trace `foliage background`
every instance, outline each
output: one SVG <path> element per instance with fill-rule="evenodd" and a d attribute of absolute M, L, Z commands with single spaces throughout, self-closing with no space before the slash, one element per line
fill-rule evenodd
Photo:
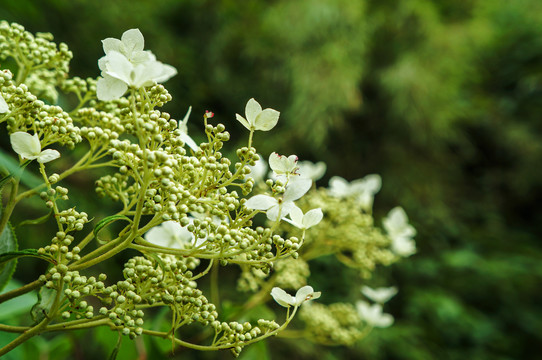
<path fill-rule="evenodd" d="M 210 109 L 227 125 L 235 141 L 241 141 L 246 134 L 234 118 L 251 96 L 282 113 L 278 128 L 270 133 L 256 134 L 255 142 L 264 155 L 278 148 L 284 154 L 296 153 L 303 159 L 326 161 L 328 177 L 336 174 L 352 180 L 370 173 L 381 173 L 385 185 L 376 199 L 375 213 L 378 220 L 396 203 L 404 207 L 417 231 L 418 254 L 389 269 L 382 269 L 374 283 L 396 284 L 400 290 L 387 309 L 397 318 L 393 328 L 373 332 L 368 339 L 352 348 L 322 348 L 303 341 L 273 340 L 272 346 L 253 346 L 244 357 L 277 359 L 294 354 L 296 358 L 435 359 L 534 359 L 542 341 L 542 266 L 541 227 L 542 175 L 542 3 L 537 0 L 472 0 L 464 1 L 442 0 L 271 0 L 162 0 L 158 2 L 126 0 L 108 1 L 58 0 L 28 1 L 4 0 L 0 9 L 0 18 L 24 25 L 29 30 L 51 32 L 73 50 L 72 75 L 98 77 L 97 59 L 102 56 L 101 38 L 118 37 L 127 29 L 137 27 L 144 33 L 147 45 L 161 61 L 176 66 L 180 73 L 166 84 L 175 99 L 166 109 L 179 120 L 191 104 L 195 115 Z M 52 359 L 102 357 L 99 347 L 108 347 L 108 333 L 98 332 L 90 348 L 84 333 L 35 340 L 19 353 L 31 359 L 38 351 Z M 17 276 L 21 281 L 32 280 L 30 260 L 20 264 Z M 136 358 L 134 346 L 125 341 L 120 356 L 126 359 Z M 73 180 L 83 193 L 92 187 L 92 179 L 78 178 Z M 202 126 L 194 114 L 188 131 L 197 138 Z M 348 273 L 337 274 L 337 282 L 346 289 L 350 285 Z M 210 359 L 230 354 L 184 354 L 180 356 Z M 80 206 L 89 212 L 101 210 Z M 339 285 L 334 296 L 341 297 Z M 31 232 L 24 238 L 35 239 Z"/>

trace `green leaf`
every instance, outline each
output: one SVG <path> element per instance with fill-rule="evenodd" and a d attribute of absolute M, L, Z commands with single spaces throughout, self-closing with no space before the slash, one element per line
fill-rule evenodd
<path fill-rule="evenodd" d="M 7 223 L 4 229 L 0 235 L 0 259 L 3 259 L 4 254 L 14 252 L 18 249 L 18 246 L 16 236 L 10 223 Z M 8 283 L 12 276 L 16 266 L 16 257 L 10 257 L 3 261 L 0 261 L 0 292 L 4 287 Z"/>
<path fill-rule="evenodd" d="M 49 219 L 53 212 L 52 209 L 50 212 L 43 216 L 36 219 L 25 220 L 16 225 L 15 228 L 25 225 L 36 225 L 44 223 Z"/>
<path fill-rule="evenodd" d="M 55 265 L 57 264 L 56 260 L 49 255 L 42 254 L 38 253 L 38 250 L 34 249 L 26 249 L 19 251 L 13 251 L 0 254 L 0 265 L 9 261 L 16 259 L 20 257 L 34 257 L 42 259 L 51 263 Z"/>
<path fill-rule="evenodd" d="M 98 233 L 105 227 L 110 224 L 118 220 L 124 220 L 129 222 L 133 221 L 131 219 L 123 215 L 112 215 L 101 220 L 96 226 L 93 231 L 95 237 L 99 243 L 103 244 L 107 242 L 107 241 L 100 240 L 98 237 Z"/>
<path fill-rule="evenodd" d="M 38 300 L 36 304 L 32 307 L 31 312 L 32 319 L 37 323 L 44 319 L 44 318 L 51 308 L 54 302 L 57 293 L 57 289 L 49 289 L 43 286 L 38 293 Z"/>
<path fill-rule="evenodd" d="M 23 314 L 28 314 L 31 308 L 35 303 L 36 296 L 35 293 L 37 292 L 30 292 L 11 299 L 6 301 L 0 304 L 0 321 L 7 324 L 18 325 L 19 316 Z M 12 278 L 6 286 L 4 290 L 6 292 L 16 289 L 24 285 L 24 284 Z"/>

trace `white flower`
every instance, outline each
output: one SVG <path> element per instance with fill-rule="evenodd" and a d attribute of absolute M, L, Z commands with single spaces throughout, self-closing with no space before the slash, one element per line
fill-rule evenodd
<path fill-rule="evenodd" d="M 185 227 L 182 227 L 177 221 L 166 221 L 161 224 L 150 229 L 145 235 L 145 240 L 159 246 L 177 249 L 181 249 L 189 245 L 196 247 L 198 247 L 204 243 L 207 240 L 199 238 L 194 245 L 194 240 L 195 236 Z M 193 223 L 193 219 L 190 217 L 190 223 Z"/>
<path fill-rule="evenodd" d="M 315 163 L 308 161 L 302 161 L 297 163 L 299 176 L 305 178 L 309 178 L 316 181 L 322 178 L 326 171 L 326 164 L 322 161 Z"/>
<path fill-rule="evenodd" d="M 4 96 L 0 95 L 0 113 L 5 113 L 9 111 L 9 108 L 7 103 L 3 97 Z"/>
<path fill-rule="evenodd" d="M 374 289 L 367 286 L 362 286 L 361 292 L 368 298 L 375 302 L 382 304 L 386 302 L 390 299 L 397 294 L 397 287 L 383 287 Z"/>
<path fill-rule="evenodd" d="M 382 305 L 376 304 L 371 305 L 364 301 L 358 301 L 356 305 L 358 313 L 361 319 L 373 327 L 379 327 L 383 328 L 388 327 L 392 324 L 394 320 L 392 315 L 383 313 Z"/>
<path fill-rule="evenodd" d="M 323 216 L 323 212 L 322 212 L 321 208 L 318 208 L 310 210 L 305 214 L 303 214 L 302 210 L 298 207 L 294 205 L 292 209 L 289 214 L 291 220 L 285 218 L 284 220 L 290 223 L 300 229 L 307 229 L 318 224 L 322 220 Z"/>
<path fill-rule="evenodd" d="M 182 121 L 179 122 L 178 127 L 181 132 L 180 136 L 184 143 L 188 145 L 191 149 L 195 151 L 199 150 L 199 147 L 192 138 L 188 135 L 188 131 L 187 124 L 189 117 L 190 116 L 192 107 L 190 106 L 187 112 Z"/>
<path fill-rule="evenodd" d="M 363 178 L 355 180 L 350 183 L 343 178 L 336 176 L 332 177 L 329 182 L 329 194 L 334 197 L 345 198 L 352 196 L 356 196 L 356 197 L 363 209 L 369 209 L 372 207 L 374 195 L 381 189 L 381 177 L 376 174 L 370 174 Z"/>
<path fill-rule="evenodd" d="M 295 297 L 287 293 L 279 287 L 274 287 L 271 292 L 271 295 L 278 304 L 285 307 L 294 306 L 296 307 L 307 301 L 313 300 L 318 298 L 321 296 L 321 292 L 315 292 L 311 286 L 304 286 L 298 290 Z"/>
<path fill-rule="evenodd" d="M 400 207 L 396 207 L 390 211 L 388 215 L 383 221 L 383 225 L 387 233 L 390 237 L 392 241 L 391 248 L 398 256 L 408 257 L 416 252 L 416 248 L 414 240 L 412 239 L 416 234 L 415 228 L 408 223 L 408 218 L 404 210 Z"/>
<path fill-rule="evenodd" d="M 47 163 L 60 157 L 60 153 L 56 150 L 48 149 L 42 151 L 38 134 L 31 135 L 25 132 L 16 132 L 10 135 L 10 140 L 13 150 L 24 159 L 34 160 L 35 158 L 40 163 Z"/>
<path fill-rule="evenodd" d="M 113 52 L 117 52 L 123 55 L 131 62 L 135 64 L 143 63 L 153 58 L 151 51 L 144 51 L 144 38 L 139 29 L 131 29 L 124 32 L 120 40 L 115 38 L 107 38 L 102 41 L 104 53 L 107 55 Z M 106 57 L 103 57 L 98 61 L 102 63 L 106 61 Z"/>
<path fill-rule="evenodd" d="M 298 157 L 295 155 L 291 155 L 287 157 L 273 152 L 269 158 L 269 165 L 273 172 L 277 175 L 293 174 L 298 169 L 297 167 Z"/>
<path fill-rule="evenodd" d="M 312 185 L 312 181 L 309 179 L 299 179 L 289 183 L 280 201 L 273 197 L 266 195 L 256 195 L 252 197 L 246 202 L 245 206 L 250 209 L 266 211 L 267 218 L 275 222 L 279 216 L 279 209 L 281 218 L 287 216 L 295 206 L 294 201 L 300 198 L 309 190 Z"/>
<path fill-rule="evenodd" d="M 253 166 L 248 166 L 251 171 L 249 175 L 248 176 L 252 178 L 253 178 L 255 183 L 263 182 L 264 181 L 264 177 L 267 171 L 267 164 L 263 158 L 260 154 L 258 154 L 259 158 Z"/>
<path fill-rule="evenodd" d="M 263 110 L 260 104 L 253 98 L 247 102 L 245 110 L 246 119 L 240 115 L 236 113 L 236 119 L 244 126 L 250 131 L 257 130 L 268 131 L 272 129 L 277 123 L 279 118 L 280 112 L 269 108 Z"/>
<path fill-rule="evenodd" d="M 98 63 L 102 77 L 98 79 L 97 86 L 97 95 L 98 99 L 106 101 L 120 98 L 126 91 L 129 86 L 136 88 L 147 86 L 166 81 L 177 73 L 175 68 L 157 61 L 154 55 L 149 51 L 143 51 L 144 43 L 143 34 L 137 29 L 132 29 L 124 33 L 121 40 L 110 38 L 103 40 L 104 51 L 106 55 L 100 59 Z"/>

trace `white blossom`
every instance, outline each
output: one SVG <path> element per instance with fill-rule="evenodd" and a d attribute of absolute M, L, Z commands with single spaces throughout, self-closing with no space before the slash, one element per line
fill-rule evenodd
<path fill-rule="evenodd" d="M 40 163 L 47 163 L 60 157 L 60 153 L 56 150 L 51 149 L 41 150 L 41 145 L 38 134 L 31 135 L 25 132 L 16 132 L 10 135 L 10 140 L 13 150 L 24 159 L 32 160 L 36 159 Z"/>
<path fill-rule="evenodd" d="M 302 210 L 298 207 L 294 205 L 292 209 L 289 214 L 290 219 L 285 218 L 284 220 L 290 223 L 300 229 L 307 229 L 318 224 L 322 220 L 323 216 L 323 212 L 322 212 L 321 208 L 311 209 L 307 213 L 303 214 Z"/>
<path fill-rule="evenodd" d="M 270 167 L 276 175 L 280 175 L 293 174 L 299 168 L 297 167 L 298 157 L 295 155 L 286 156 L 284 155 L 280 155 L 274 152 L 269 156 L 269 165 Z"/>
<path fill-rule="evenodd" d="M 366 297 L 375 302 L 382 304 L 388 301 L 398 292 L 396 287 L 383 287 L 374 289 L 368 286 L 363 286 L 361 291 Z"/>
<path fill-rule="evenodd" d="M 102 77 L 98 79 L 97 86 L 97 95 L 98 99 L 106 101 L 120 98 L 125 93 L 129 86 L 139 88 L 166 81 L 177 73 L 175 68 L 157 61 L 154 55 L 149 51 L 143 51 L 144 43 L 143 36 L 138 29 L 132 29 L 125 32 L 120 40 L 111 38 L 103 40 L 104 51 L 106 55 L 100 59 L 98 63 Z"/>
<path fill-rule="evenodd" d="M 7 103 L 3 97 L 4 96 L 0 95 L 0 113 L 5 113 L 9 111 L 9 107 Z"/>
<path fill-rule="evenodd" d="M 363 178 L 355 180 L 351 182 L 346 181 L 344 178 L 336 176 L 332 177 L 329 182 L 329 187 L 328 191 L 331 196 L 341 198 L 346 198 L 351 196 L 355 196 L 359 202 L 362 208 L 367 210 L 371 208 L 373 204 L 374 195 L 381 189 L 381 177 L 376 174 L 370 174 Z"/>
<path fill-rule="evenodd" d="M 266 211 L 267 218 L 275 222 L 279 216 L 280 211 L 280 218 L 287 216 L 295 206 L 294 201 L 300 198 L 309 190 L 312 185 L 312 181 L 309 179 L 300 179 L 291 182 L 287 185 L 283 196 L 279 199 L 263 194 L 253 196 L 246 202 L 245 206 L 250 209 Z"/>
<path fill-rule="evenodd" d="M 315 292 L 311 286 L 304 286 L 297 291 L 295 297 L 287 293 L 282 289 L 278 287 L 274 287 L 271 292 L 271 295 L 278 304 L 284 307 L 294 306 L 298 307 L 306 301 L 317 299 L 321 296 L 321 292 Z"/>
<path fill-rule="evenodd" d="M 268 131 L 272 129 L 277 124 L 280 114 L 281 113 L 273 109 L 268 108 L 263 111 L 260 104 L 252 97 L 246 104 L 245 113 L 246 118 L 245 118 L 238 114 L 236 114 L 236 119 L 244 126 L 251 131 L 255 130 Z"/>
<path fill-rule="evenodd" d="M 383 328 L 388 327 L 392 325 L 394 320 L 392 315 L 384 313 L 381 304 L 374 304 L 372 305 L 364 301 L 360 301 L 356 303 L 356 307 L 360 318 L 368 324 L 373 327 L 378 327 Z"/>
<path fill-rule="evenodd" d="M 383 221 L 384 228 L 392 241 L 391 248 L 397 255 L 407 257 L 415 253 L 416 249 L 415 242 L 412 238 L 416 235 L 416 231 L 414 227 L 408 223 L 408 218 L 404 210 L 400 207 L 396 207 L 390 211 L 388 215 Z"/>

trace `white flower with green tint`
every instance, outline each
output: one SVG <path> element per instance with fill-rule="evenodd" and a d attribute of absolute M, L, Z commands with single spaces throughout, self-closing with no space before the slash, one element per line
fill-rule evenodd
<path fill-rule="evenodd" d="M 317 299 L 321 296 L 321 292 L 315 292 L 311 286 L 304 286 L 297 291 L 295 297 L 287 293 L 282 289 L 278 287 L 274 287 L 271 292 L 271 295 L 276 302 L 283 307 L 287 307 L 291 306 L 298 307 L 306 301 Z"/>
<path fill-rule="evenodd" d="M 388 215 L 383 221 L 383 226 L 392 241 L 391 248 L 398 256 L 408 257 L 416 252 L 416 247 L 415 242 L 412 238 L 416 235 L 416 231 L 414 227 L 408 223 L 408 218 L 404 210 L 400 207 L 396 207 L 390 211 Z"/>
<path fill-rule="evenodd" d="M 188 245 L 198 247 L 206 241 L 206 238 L 202 239 L 200 238 L 194 243 L 195 236 L 187 228 L 182 226 L 176 221 L 166 221 L 161 224 L 150 229 L 145 235 L 145 240 L 156 245 L 169 248 L 180 249 L 184 248 Z M 189 218 L 191 223 L 193 223 L 193 219 Z"/>
<path fill-rule="evenodd" d="M 236 114 L 236 119 L 245 127 L 249 130 L 252 131 L 256 130 L 267 131 L 271 130 L 277 124 L 280 114 L 281 113 L 273 109 L 268 108 L 263 111 L 260 104 L 253 98 L 247 102 L 245 110 L 245 118 L 238 114 Z"/>
<path fill-rule="evenodd" d="M 398 292 L 396 287 L 383 287 L 374 289 L 368 286 L 363 286 L 361 290 L 362 294 L 366 296 L 369 299 L 377 303 L 383 304 L 391 299 Z"/>
<path fill-rule="evenodd" d="M 133 29 L 125 32 L 120 40 L 112 38 L 103 40 L 104 51 L 106 55 L 100 59 L 98 63 L 102 77 L 98 79 L 97 85 L 97 99 L 106 101 L 118 99 L 127 91 L 128 87 L 137 88 L 141 88 L 166 81 L 177 73 L 175 68 L 157 61 L 154 55 L 149 51 L 143 51 L 144 43 L 143 36 L 138 29 Z"/>
<path fill-rule="evenodd" d="M 40 163 L 47 163 L 60 157 L 60 153 L 56 150 L 50 149 L 41 150 L 41 143 L 37 134 L 31 135 L 25 132 L 16 132 L 10 135 L 10 140 L 13 150 L 23 159 L 36 160 Z"/>
<path fill-rule="evenodd" d="M 295 206 L 294 201 L 300 198 L 309 190 L 312 185 L 312 181 L 309 179 L 299 179 L 289 183 L 282 197 L 278 199 L 270 196 L 261 194 L 253 196 L 246 202 L 245 206 L 250 209 L 266 211 L 266 214 L 269 220 L 275 221 L 279 216 L 280 211 L 280 218 L 287 216 Z"/>
<path fill-rule="evenodd" d="M 294 205 L 292 209 L 289 214 L 290 219 L 285 218 L 284 220 L 295 226 L 300 229 L 304 230 L 319 224 L 323 217 L 323 211 L 319 208 L 313 209 L 304 214 L 300 208 Z"/>
<path fill-rule="evenodd" d="M 312 163 L 311 161 L 301 161 L 297 163 L 299 176 L 302 177 L 311 179 L 314 181 L 321 179 L 325 173 L 327 167 L 325 163 L 321 161 L 316 163 Z"/>
<path fill-rule="evenodd" d="M 298 158 L 296 155 L 284 156 L 286 155 L 280 155 L 274 152 L 269 156 L 269 165 L 270 167 L 276 175 L 282 175 L 291 174 L 295 173 L 298 168 L 297 166 Z"/>
<path fill-rule="evenodd" d="M 394 320 L 392 315 L 383 313 L 383 307 L 379 304 L 374 304 L 372 305 L 364 301 L 360 301 L 356 303 L 356 307 L 359 315 L 362 320 L 372 327 L 378 327 L 383 328 L 388 327 L 392 325 Z"/>

